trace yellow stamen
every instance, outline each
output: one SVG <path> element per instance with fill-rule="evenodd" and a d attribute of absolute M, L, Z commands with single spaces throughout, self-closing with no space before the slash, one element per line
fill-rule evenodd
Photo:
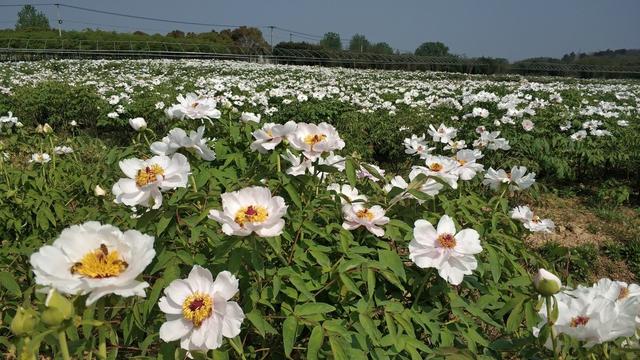
<path fill-rule="evenodd" d="M 90 252 L 84 255 L 82 259 L 71 267 L 70 272 L 73 274 L 78 274 L 90 278 L 97 279 L 113 277 L 119 275 L 127 269 L 128 265 L 125 261 L 123 261 L 118 251 L 115 250 L 109 251 L 105 244 L 101 244 L 99 249 Z"/>
<path fill-rule="evenodd" d="M 306 144 L 310 145 L 310 146 L 312 150 L 313 146 L 320 142 L 325 140 L 327 136 L 323 134 L 310 134 L 306 136 L 304 140 Z"/>
<path fill-rule="evenodd" d="M 258 206 L 250 205 L 252 206 L 245 207 L 238 210 L 235 216 L 235 222 L 243 227 L 246 222 L 255 223 L 259 223 L 263 222 L 267 219 L 269 215 L 266 208 L 262 206 Z"/>
<path fill-rule="evenodd" d="M 460 165 L 462 166 L 466 164 L 468 162 L 465 160 L 460 159 L 458 160 L 457 160 Z"/>
<path fill-rule="evenodd" d="M 183 317 L 193 323 L 196 328 L 200 327 L 203 321 L 210 317 L 213 311 L 213 301 L 211 296 L 199 292 L 195 292 L 187 297 L 184 301 L 182 307 Z"/>
<path fill-rule="evenodd" d="M 433 164 L 429 165 L 429 169 L 432 171 L 437 172 L 441 171 L 443 169 L 443 165 L 442 165 L 439 163 L 431 163 Z"/>
<path fill-rule="evenodd" d="M 437 240 L 441 247 L 449 249 L 451 249 L 455 247 L 457 243 L 455 237 L 451 234 L 442 234 L 437 237 Z"/>
<path fill-rule="evenodd" d="M 155 164 L 145 167 L 144 169 L 140 169 L 137 174 L 135 179 L 137 187 L 142 187 L 151 183 L 157 181 L 158 177 L 164 175 L 164 169 L 160 165 Z"/>
<path fill-rule="evenodd" d="M 356 216 L 361 219 L 365 219 L 368 221 L 372 221 L 374 217 L 374 215 L 369 209 L 365 208 L 360 210 L 359 209 L 356 213 Z"/>

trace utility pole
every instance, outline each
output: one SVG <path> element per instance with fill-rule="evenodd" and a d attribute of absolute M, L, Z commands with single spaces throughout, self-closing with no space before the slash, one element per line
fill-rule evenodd
<path fill-rule="evenodd" d="M 289 33 L 289 42 L 292 42 L 292 33 Z"/>
<path fill-rule="evenodd" d="M 61 37 L 61 25 L 63 21 L 62 20 L 60 16 L 59 4 L 55 4 L 56 6 L 57 17 L 58 27 L 59 37 Z"/>
<path fill-rule="evenodd" d="M 270 44 L 273 49 L 273 32 L 274 26 L 269 26 L 270 30 Z"/>

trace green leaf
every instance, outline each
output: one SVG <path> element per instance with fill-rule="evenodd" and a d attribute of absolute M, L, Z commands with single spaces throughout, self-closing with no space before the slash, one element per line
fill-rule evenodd
<path fill-rule="evenodd" d="M 336 310 L 335 307 L 325 303 L 305 303 L 307 304 L 296 305 L 294 310 L 294 314 L 298 316 L 306 316 L 331 312 Z"/>
<path fill-rule="evenodd" d="M 313 329 L 309 338 L 307 353 L 307 360 L 313 360 L 317 359 L 318 354 L 322 346 L 324 337 L 324 331 L 321 325 L 316 325 Z"/>
<path fill-rule="evenodd" d="M 346 360 L 348 359 L 345 347 L 344 341 L 340 338 L 336 336 L 330 336 L 329 341 L 334 359 L 339 360 Z"/>
<path fill-rule="evenodd" d="M 6 272 L 0 272 L 0 284 L 3 287 L 10 293 L 16 297 L 20 297 L 22 294 L 21 290 L 18 284 L 10 273 Z"/>
<path fill-rule="evenodd" d="M 406 280 L 406 276 L 403 263 L 399 255 L 395 251 L 385 250 L 378 250 L 378 255 L 380 263 L 387 267 L 391 270 L 399 277 L 403 280 Z"/>
<path fill-rule="evenodd" d="M 297 329 L 297 321 L 296 317 L 292 316 L 288 316 L 283 323 L 283 335 L 282 333 L 283 339 L 284 349 L 286 357 L 289 358 L 293 348 L 295 342 Z"/>
<path fill-rule="evenodd" d="M 345 172 L 350 185 L 355 188 L 357 182 L 356 179 L 356 174 L 355 169 L 352 158 L 348 158 L 345 162 Z"/>
<path fill-rule="evenodd" d="M 277 331 L 266 321 L 262 315 L 259 310 L 255 309 L 254 310 L 246 314 L 246 318 L 252 323 L 260 335 L 264 337 L 268 334 L 272 334 L 276 335 Z"/>
<path fill-rule="evenodd" d="M 297 191 L 291 183 L 284 185 L 284 188 L 287 192 L 289 196 L 296 206 L 301 209 L 302 208 L 302 204 L 299 196 Z"/>

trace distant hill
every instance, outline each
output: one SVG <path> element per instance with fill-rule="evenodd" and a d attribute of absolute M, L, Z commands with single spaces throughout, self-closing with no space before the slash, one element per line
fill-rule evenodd
<path fill-rule="evenodd" d="M 640 49 L 621 49 L 613 50 L 607 49 L 607 50 L 588 53 L 577 53 L 573 52 L 566 54 L 561 58 L 542 57 L 530 58 L 515 62 L 514 64 L 525 63 L 550 63 L 573 64 L 597 65 L 618 66 L 640 66 Z"/>

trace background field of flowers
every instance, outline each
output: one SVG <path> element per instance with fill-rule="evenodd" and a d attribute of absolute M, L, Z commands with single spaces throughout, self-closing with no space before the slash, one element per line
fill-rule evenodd
<path fill-rule="evenodd" d="M 28 343 L 8 332 L 19 306 L 42 311 L 48 294 L 37 291 L 31 255 L 60 237 L 65 228 L 92 220 L 154 237 L 154 258 L 137 279 L 148 284 L 143 297 L 104 296 L 97 306 L 85 306 L 87 297 L 73 296 L 76 315 L 62 322 L 72 356 L 99 348 L 105 334 L 108 357 L 185 357 L 181 342 L 162 342 L 160 328 L 167 318 L 158 304 L 168 286 L 200 265 L 215 275 L 227 271 L 238 279 L 237 292 L 231 295 L 244 314 L 240 330 L 209 354 L 215 358 L 419 358 L 452 356 L 460 358 L 545 357 L 552 353 L 539 345 L 546 337 L 543 319 L 548 318 L 534 291 L 532 279 L 538 268 L 554 269 L 571 288 L 592 280 L 574 269 L 562 250 L 533 251 L 523 240 L 533 232 L 553 232 L 553 219 L 542 219 L 529 208 L 541 194 L 557 189 L 578 192 L 599 184 L 593 196 L 615 205 L 637 201 L 640 164 L 640 86 L 636 83 L 481 77 L 246 64 L 229 62 L 159 61 L 57 61 L 9 64 L 0 70 L 0 191 L 2 329 L 0 339 L 8 354 L 59 353 L 58 337 L 43 324 L 37 325 Z M 436 242 L 452 247 L 476 240 L 479 244 L 463 249 L 466 277 L 420 258 Z M 274 203 L 238 204 L 245 220 L 238 220 L 236 211 L 225 213 L 234 192 L 250 189 L 255 200 L 262 188 L 275 197 Z M 273 210 L 267 226 L 238 227 L 261 213 L 256 204 Z M 577 357 L 584 352 L 579 334 L 563 340 L 564 353 Z M 592 353 L 609 355 L 610 348 L 599 344 L 613 339 L 601 337 Z M 155 164 L 163 164 L 162 183 L 148 173 Z M 619 356 L 634 356 L 619 338 L 612 348 L 620 348 Z M 636 302 L 630 302 L 622 315 L 637 310 Z M 438 228 L 435 237 L 422 236 L 430 232 L 428 223 Z M 138 177 L 147 168 L 144 182 Z"/>

